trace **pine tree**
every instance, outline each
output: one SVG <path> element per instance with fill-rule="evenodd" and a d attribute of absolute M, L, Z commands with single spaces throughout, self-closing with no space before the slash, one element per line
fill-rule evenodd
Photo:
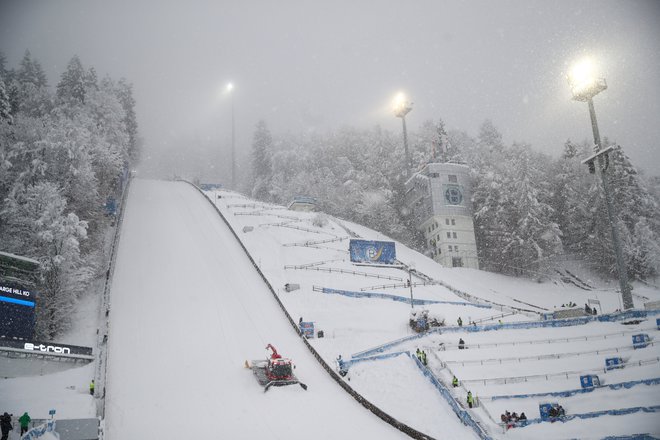
<path fill-rule="evenodd" d="M 0 121 L 6 121 L 10 124 L 13 120 L 11 113 L 11 107 L 8 95 L 6 91 L 4 80 L 0 76 Z"/>
<path fill-rule="evenodd" d="M 82 104 L 85 100 L 85 88 L 87 75 L 78 56 L 75 54 L 69 62 L 66 69 L 61 75 L 61 79 L 57 86 L 57 97 L 60 101 L 77 103 Z"/>

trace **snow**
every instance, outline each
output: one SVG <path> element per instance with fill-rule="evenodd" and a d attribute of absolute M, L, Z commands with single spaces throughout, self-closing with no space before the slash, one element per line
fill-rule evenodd
<path fill-rule="evenodd" d="M 205 198 L 187 183 L 135 180 L 130 190 L 112 285 L 105 427 L 107 439 L 146 438 L 260 438 L 403 438 L 407 437 L 370 413 L 334 382 L 305 347 L 228 228 Z M 492 396 L 580 389 L 578 374 L 594 369 L 604 384 L 660 377 L 659 363 L 633 364 L 660 357 L 655 318 L 636 324 L 597 321 L 583 326 L 430 334 L 397 345 L 389 351 L 414 351 L 418 347 L 427 351 L 430 370 L 447 385 L 454 374 L 465 384 L 449 390 L 463 408 L 468 388 L 481 400 L 481 406 L 469 411 L 494 438 L 590 438 L 639 433 L 660 434 L 660 421 L 654 412 L 532 425 L 503 432 L 498 423 L 503 410 L 525 412 L 529 418 L 537 418 L 539 402 L 560 402 L 569 414 L 660 404 L 660 388 L 656 385 L 638 385 L 629 389 L 600 389 L 566 398 L 548 396 L 492 400 Z M 231 192 L 218 190 L 205 193 L 228 220 L 294 320 L 312 321 L 326 336 L 309 341 L 331 366 L 339 354 L 348 361 L 352 354 L 415 334 L 408 325 L 410 303 L 374 298 L 353 298 L 314 291 L 314 287 L 373 292 L 409 297 L 407 269 L 357 266 L 348 261 L 348 241 L 352 232 L 370 240 L 389 240 L 386 236 L 356 224 L 330 217 L 326 223 L 313 222 L 319 214 L 287 211 L 283 207 L 257 202 Z M 487 308 L 442 304 L 424 306 L 432 314 L 444 316 L 447 324 L 490 318 L 493 323 L 515 306 L 534 311 L 501 317 L 503 322 L 538 321 L 541 313 L 572 301 L 582 306 L 590 298 L 599 298 L 606 313 L 620 308 L 618 293 L 605 289 L 586 291 L 571 285 L 537 282 L 468 269 L 445 268 L 397 242 L 397 259 L 445 285 L 414 286 L 412 295 L 419 299 L 464 302 L 452 289 L 501 306 Z M 398 420 L 434 438 L 477 438 L 471 429 L 463 425 L 440 394 L 406 354 L 390 359 L 355 363 L 344 380 L 359 393 Z M 96 405 L 86 389 L 95 369 L 94 364 L 40 377 L 0 380 L 1 403 L 16 414 L 28 409 L 34 418 L 45 417 L 51 406 L 58 408 L 58 417 L 93 417 Z M 296 375 L 310 387 L 307 392 L 296 386 L 272 388 L 265 394 L 243 362 L 264 357 L 268 342 L 296 363 Z M 78 303 L 76 325 L 62 342 L 94 345 L 99 295 L 91 295 Z M 660 298 L 660 290 L 636 284 L 636 307 Z M 647 332 L 654 343 L 645 349 L 631 350 L 631 336 Z M 604 371 L 604 358 L 621 356 L 629 363 L 621 370 Z M 300 290 L 285 292 L 285 283 L 299 283 Z M 465 339 L 468 350 L 457 350 L 458 337 Z"/>

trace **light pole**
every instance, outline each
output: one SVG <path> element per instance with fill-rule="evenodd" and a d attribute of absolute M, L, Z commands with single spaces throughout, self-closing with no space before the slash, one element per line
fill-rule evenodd
<path fill-rule="evenodd" d="M 608 154 L 613 148 L 601 149 L 601 143 L 593 101 L 594 96 L 608 88 L 605 79 L 596 77 L 594 73 L 594 68 L 591 60 L 585 59 L 574 66 L 568 76 L 568 80 L 574 100 L 588 103 L 594 141 L 594 154 L 582 162 L 588 165 L 591 173 L 596 173 L 596 159 L 598 166 L 598 170 L 601 177 L 603 189 L 616 259 L 623 306 L 626 310 L 634 307 L 631 291 L 628 283 L 627 270 L 623 255 L 614 211 L 611 198 L 609 177 L 607 172 L 609 164 L 609 158 Z"/>
<path fill-rule="evenodd" d="M 411 308 L 414 308 L 413 290 L 412 277 L 412 272 L 414 269 L 414 262 L 411 262 L 408 267 L 409 277 L 408 284 L 410 291 L 411 304 Z"/>
<path fill-rule="evenodd" d="M 395 116 L 401 118 L 402 122 L 403 132 L 403 138 L 405 155 L 405 159 L 406 177 L 410 177 L 411 160 L 408 147 L 407 136 L 407 131 L 406 126 L 405 117 L 412 109 L 412 102 L 409 102 L 403 93 L 400 93 L 395 97 L 393 105 L 393 109 Z"/>
<path fill-rule="evenodd" d="M 228 83 L 226 87 L 226 92 L 230 95 L 231 101 L 231 121 L 232 125 L 231 130 L 231 189 L 234 190 L 236 189 L 236 174 L 235 141 L 235 122 L 234 99 L 234 95 L 232 92 L 234 88 L 233 83 Z"/>

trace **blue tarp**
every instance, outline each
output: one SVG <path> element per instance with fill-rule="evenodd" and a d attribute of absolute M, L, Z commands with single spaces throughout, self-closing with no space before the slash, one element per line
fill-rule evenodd
<path fill-rule="evenodd" d="M 356 298 L 375 298 L 391 300 L 410 304 L 411 301 L 409 297 L 373 292 L 359 292 L 325 288 L 323 288 L 321 292 L 329 294 L 336 294 Z M 463 306 L 469 306 L 481 308 L 492 308 L 492 306 L 465 302 L 451 301 L 428 300 L 420 299 L 413 299 L 413 304 L 416 305 L 443 304 L 447 304 Z"/>
<path fill-rule="evenodd" d="M 597 389 L 608 388 L 613 390 L 617 390 L 623 388 L 628 389 L 640 384 L 649 385 L 656 385 L 660 384 L 660 378 L 652 378 L 654 379 L 639 380 L 620 383 L 600 386 L 601 387 L 568 390 L 564 391 L 528 394 L 506 395 L 499 395 L 490 397 L 493 400 L 518 398 L 541 397 L 551 396 L 562 397 L 569 397 L 578 394 L 589 393 Z"/>

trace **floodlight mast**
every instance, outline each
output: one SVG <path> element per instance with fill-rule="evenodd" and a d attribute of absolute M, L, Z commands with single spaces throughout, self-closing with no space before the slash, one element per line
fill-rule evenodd
<path fill-rule="evenodd" d="M 408 101 L 404 95 L 401 92 L 395 99 L 393 109 L 395 116 L 401 118 L 402 122 L 403 134 L 404 149 L 405 153 L 405 159 L 406 177 L 410 177 L 411 164 L 411 160 L 408 147 L 407 135 L 407 131 L 406 126 L 405 117 L 412 109 L 412 103 Z"/>
<path fill-rule="evenodd" d="M 618 271 L 620 287 L 624 310 L 635 308 L 634 307 L 630 286 L 628 282 L 627 269 L 623 255 L 617 224 L 610 193 L 610 184 L 607 171 L 609 163 L 608 153 L 611 147 L 601 152 L 601 141 L 592 97 L 607 89 L 606 79 L 593 76 L 589 61 L 584 61 L 575 68 L 568 78 L 574 100 L 588 103 L 594 141 L 594 155 L 588 160 L 584 162 L 595 171 L 595 163 L 597 159 L 599 172 L 602 182 L 603 190 L 611 231 Z"/>

